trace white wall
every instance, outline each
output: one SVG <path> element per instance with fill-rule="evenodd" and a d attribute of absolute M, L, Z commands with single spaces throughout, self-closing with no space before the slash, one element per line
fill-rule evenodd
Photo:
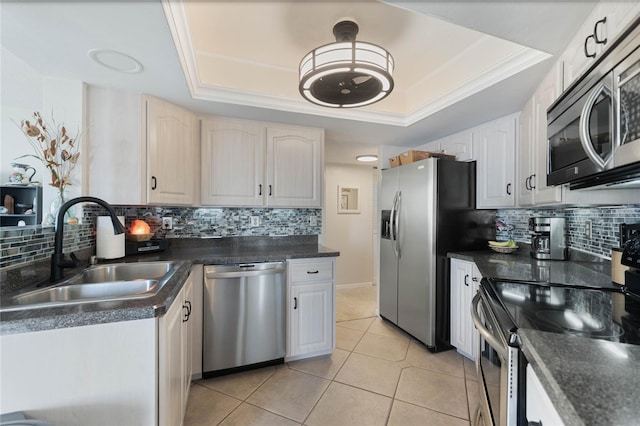
<path fill-rule="evenodd" d="M 51 181 L 51 174 L 37 158 L 27 157 L 16 160 L 16 158 L 28 154 L 35 154 L 34 150 L 20 129 L 18 124 L 23 120 L 31 120 L 34 112 L 40 112 L 45 120 L 50 121 L 52 116 L 59 123 L 64 123 L 70 134 L 74 135 L 81 131 L 84 118 L 84 85 L 82 81 L 53 78 L 44 76 L 4 47 L 2 47 L 0 59 L 2 68 L 0 89 L 1 109 L 0 182 L 6 183 L 12 170 L 10 163 L 15 161 L 33 166 L 37 171 L 32 180 L 40 182 L 43 187 L 43 223 L 48 213 L 48 207 L 55 196 L 57 190 L 49 185 Z M 80 145 L 80 160 L 72 175 L 72 185 L 67 188 L 67 197 L 71 198 L 82 194 L 81 178 L 82 168 L 82 145 Z"/>
<path fill-rule="evenodd" d="M 336 265 L 336 282 L 338 286 L 353 285 L 370 285 L 374 283 L 374 246 L 373 241 L 374 227 L 373 223 L 374 211 L 373 201 L 374 171 L 372 167 L 326 164 L 325 169 L 325 197 L 323 226 L 324 224 L 323 244 L 340 252 Z M 338 198 L 337 185 L 359 188 L 359 196 L 360 214 L 337 214 Z"/>
<path fill-rule="evenodd" d="M 3 46 L 0 52 L 1 69 L 0 86 L 1 129 L 0 134 L 0 182 L 4 183 L 8 182 L 8 176 L 13 172 L 10 163 L 23 154 L 33 154 L 33 150 L 18 126 L 22 120 L 31 118 L 33 112 L 41 110 L 43 103 L 43 78 L 41 74 L 17 57 Z M 38 170 L 33 180 L 42 181 L 44 166 L 35 158 L 24 158 L 16 161 L 34 166 Z"/>

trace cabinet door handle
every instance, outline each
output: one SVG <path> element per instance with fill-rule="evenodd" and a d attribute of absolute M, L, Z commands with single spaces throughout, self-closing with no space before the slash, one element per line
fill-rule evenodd
<path fill-rule="evenodd" d="M 584 52 L 586 57 L 589 58 L 595 58 L 596 56 L 595 50 L 594 52 L 590 54 L 588 50 L 588 43 L 589 39 L 593 39 L 595 42 L 595 34 L 594 36 L 593 34 L 586 37 L 584 43 Z"/>
<path fill-rule="evenodd" d="M 191 305 L 189 301 L 185 301 L 185 305 L 184 303 L 182 308 L 186 310 L 186 314 L 185 312 L 182 322 L 186 322 L 188 321 L 191 314 Z M 190 304 L 187 307 L 186 303 Z"/>
<path fill-rule="evenodd" d="M 536 176 L 536 174 L 534 174 L 530 176 L 530 184 L 531 190 L 537 189 L 536 188 L 535 182 Z"/>
<path fill-rule="evenodd" d="M 531 187 L 530 182 L 531 176 L 530 176 L 525 179 L 525 189 L 527 190 L 531 190 Z"/>
<path fill-rule="evenodd" d="M 293 308 L 294 310 L 297 309 L 297 297 L 294 297 L 294 308 Z"/>
<path fill-rule="evenodd" d="M 596 22 L 594 26 L 594 32 L 593 34 L 595 43 L 602 44 L 606 44 L 608 40 L 606 37 L 602 39 L 599 38 L 598 33 L 598 27 L 603 24 L 605 24 L 607 20 L 606 15 L 604 18 Z"/>
<path fill-rule="evenodd" d="M 319 270 L 314 270 L 316 271 L 307 271 L 307 274 L 318 274 L 319 272 Z"/>
<path fill-rule="evenodd" d="M 262 194 L 262 184 L 259 184 L 259 194 L 257 195 L 261 196 Z"/>
<path fill-rule="evenodd" d="M 512 195 L 511 192 L 511 185 L 513 184 L 509 183 L 506 185 L 506 189 L 507 195 Z"/>
<path fill-rule="evenodd" d="M 269 187 L 269 191 L 268 195 L 271 196 L 272 196 L 272 185 L 270 184 L 267 186 Z"/>
<path fill-rule="evenodd" d="M 469 276 L 468 274 L 465 274 L 464 281 L 465 286 L 469 286 L 468 280 Z"/>
<path fill-rule="evenodd" d="M 472 281 L 474 282 L 478 282 L 479 280 L 478 278 L 474 276 L 473 278 L 472 276 Z"/>
<path fill-rule="evenodd" d="M 157 188 L 157 180 L 155 176 L 153 176 L 151 177 L 152 183 L 151 189 L 154 190 Z"/>

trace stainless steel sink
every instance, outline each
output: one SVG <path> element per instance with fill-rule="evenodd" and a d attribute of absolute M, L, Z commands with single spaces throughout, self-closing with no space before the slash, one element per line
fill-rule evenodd
<path fill-rule="evenodd" d="M 165 261 L 159 261 L 155 262 L 149 262 L 127 263 L 109 264 L 96 266 L 86 269 L 82 273 L 68 279 L 69 284 L 76 284 L 99 283 L 121 281 L 129 281 L 143 279 L 159 279 L 163 277 L 172 270 L 176 262 Z"/>
<path fill-rule="evenodd" d="M 101 301 L 122 298 L 122 297 L 131 298 L 147 297 L 150 295 L 145 293 L 153 290 L 158 283 L 158 280 L 138 280 L 134 281 L 116 281 L 86 284 L 75 284 L 58 286 L 37 290 L 17 296 L 13 298 L 14 303 L 20 305 L 46 304 L 78 302 L 85 302 L 89 300 Z"/>
<path fill-rule="evenodd" d="M 91 267 L 50 287 L 42 288 L 16 295 L 3 301 L 0 311 L 9 311 L 27 308 L 35 308 L 85 303 L 146 298 L 156 295 L 182 264 L 182 262 L 166 261 L 123 263 L 100 265 Z"/>

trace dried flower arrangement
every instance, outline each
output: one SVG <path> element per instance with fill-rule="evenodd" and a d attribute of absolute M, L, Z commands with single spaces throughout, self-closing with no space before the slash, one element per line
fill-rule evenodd
<path fill-rule="evenodd" d="M 21 121 L 20 127 L 36 154 L 27 154 L 17 158 L 32 157 L 39 159 L 51 173 L 51 186 L 58 188 L 62 195 L 66 186 L 71 184 L 71 173 L 75 167 L 80 156 L 78 134 L 74 137 L 70 137 L 64 125 L 56 122 L 52 119 L 50 124 L 43 119 L 38 111 L 33 113 L 34 122 L 27 120 Z"/>

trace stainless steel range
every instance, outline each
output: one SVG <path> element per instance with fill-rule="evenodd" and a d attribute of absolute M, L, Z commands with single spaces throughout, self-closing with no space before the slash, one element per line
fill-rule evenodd
<path fill-rule="evenodd" d="M 524 328 L 609 341 L 640 345 L 640 297 L 625 287 L 595 288 L 547 284 L 543 283 L 494 280 L 483 279 L 479 292 L 474 299 L 472 311 L 475 323 L 481 335 L 480 352 L 478 367 L 480 377 L 481 409 L 479 414 L 487 425 L 512 425 L 527 424 L 525 401 L 525 372 L 526 360 L 519 349 L 520 342 L 516 332 L 520 328 Z"/>

